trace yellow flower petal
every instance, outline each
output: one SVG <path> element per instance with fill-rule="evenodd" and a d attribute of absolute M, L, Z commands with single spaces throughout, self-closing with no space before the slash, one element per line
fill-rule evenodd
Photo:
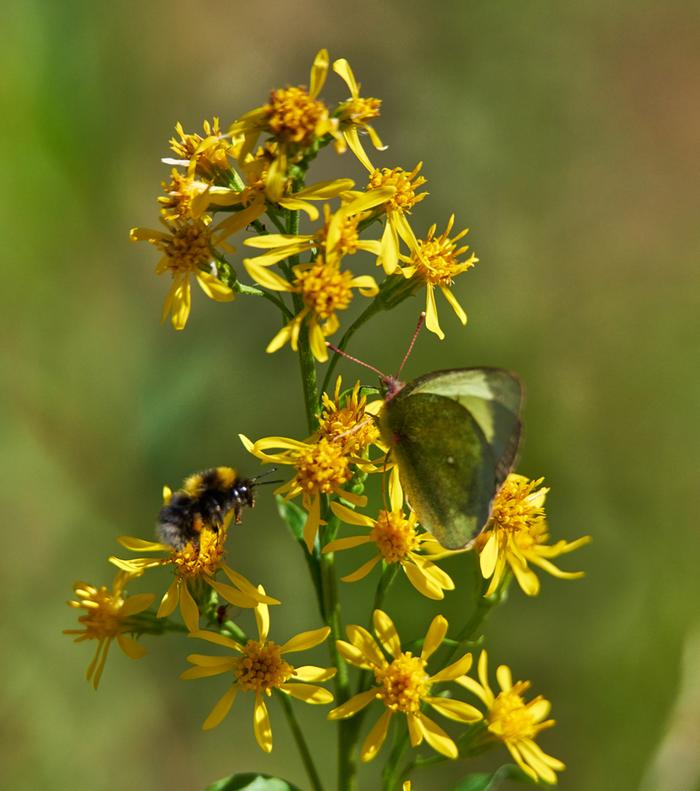
<path fill-rule="evenodd" d="M 316 98 L 322 89 L 325 83 L 329 67 L 329 52 L 324 48 L 318 52 L 311 67 L 310 76 L 309 97 Z"/>
<path fill-rule="evenodd" d="M 459 754 L 457 746 L 444 730 L 424 714 L 419 713 L 415 716 L 419 720 L 423 735 L 427 743 L 436 751 L 450 759 L 456 759 Z"/>
<path fill-rule="evenodd" d="M 125 617 L 140 613 L 145 610 L 151 605 L 155 598 L 153 594 L 144 593 L 128 597 L 125 603 L 120 610 L 120 616 Z"/>
<path fill-rule="evenodd" d="M 354 696 L 344 703 L 330 711 L 327 716 L 329 720 L 344 719 L 353 715 L 368 705 L 377 697 L 378 689 L 371 689 Z"/>
<path fill-rule="evenodd" d="M 423 700 L 444 717 L 456 721 L 469 723 L 478 721 L 482 719 L 483 715 L 477 708 L 459 700 L 441 697 L 427 697 Z"/>
<path fill-rule="evenodd" d="M 385 741 L 393 711 L 387 709 L 370 731 L 365 740 L 362 746 L 360 754 L 361 760 L 365 762 L 371 761 L 376 755 Z"/>
<path fill-rule="evenodd" d="M 333 694 L 328 690 L 322 687 L 311 684 L 301 683 L 287 683 L 280 684 L 279 689 L 297 699 L 310 704 L 327 704 L 333 701 Z"/>
<path fill-rule="evenodd" d="M 184 622 L 190 632 L 198 630 L 199 624 L 199 612 L 198 607 L 188 588 L 187 583 L 183 581 L 180 587 L 180 611 Z"/>
<path fill-rule="evenodd" d="M 142 657 L 146 652 L 144 646 L 128 635 L 121 633 L 117 635 L 117 642 L 124 653 L 131 659 L 137 659 Z"/>
<path fill-rule="evenodd" d="M 262 750 L 268 753 L 272 751 L 272 734 L 268 711 L 265 703 L 262 699 L 260 695 L 256 695 L 256 698 L 254 706 L 253 723 L 255 737 L 258 744 Z"/>
<path fill-rule="evenodd" d="M 372 540 L 369 535 L 362 535 L 358 536 L 353 536 L 335 540 L 325 545 L 322 550 L 324 553 L 335 552 L 351 549 L 364 544 L 372 543 Z M 334 502 L 332 505 L 336 505 Z"/>
<path fill-rule="evenodd" d="M 353 572 L 340 578 L 343 582 L 350 583 L 358 581 L 366 577 L 373 569 L 381 559 L 381 556 L 378 554 L 366 562 Z"/>
<path fill-rule="evenodd" d="M 202 725 L 202 730 L 209 730 L 219 725 L 229 712 L 237 695 L 238 688 L 234 685 L 228 689 L 215 705 L 211 712 Z"/>
<path fill-rule="evenodd" d="M 121 536 L 116 540 L 124 547 L 129 550 L 141 552 L 148 552 L 163 551 L 172 552 L 172 547 L 169 545 L 157 542 L 150 541 L 130 536 Z"/>
<path fill-rule="evenodd" d="M 421 652 L 421 658 L 426 660 L 440 647 L 446 636 L 448 628 L 448 621 L 441 615 L 437 615 L 432 621 L 426 634 L 424 641 L 423 648 Z"/>
<path fill-rule="evenodd" d="M 303 632 L 295 636 L 283 644 L 280 648 L 280 653 L 285 653 L 296 652 L 309 649 L 318 645 L 324 641 L 328 636 L 330 632 L 330 627 L 323 627 L 319 629 Z"/>
<path fill-rule="evenodd" d="M 395 626 L 391 618 L 383 611 L 378 609 L 373 612 L 373 623 L 375 632 L 382 645 L 392 657 L 398 657 L 401 652 L 401 646 L 400 639 Z"/>
<path fill-rule="evenodd" d="M 180 594 L 179 589 L 179 579 L 175 577 L 162 598 L 157 613 L 158 618 L 170 616 L 177 606 Z"/>
<path fill-rule="evenodd" d="M 204 630 L 197 630 L 190 633 L 189 637 L 205 640 L 214 644 L 222 646 L 243 654 L 243 647 L 236 641 L 221 634 Z"/>
<path fill-rule="evenodd" d="M 211 274 L 203 271 L 196 272 L 196 279 L 201 289 L 208 297 L 217 302 L 228 302 L 234 299 L 234 292 L 217 278 Z"/>
<path fill-rule="evenodd" d="M 433 676 L 431 678 L 431 682 L 435 683 L 439 682 L 456 680 L 458 677 L 466 675 L 470 669 L 473 661 L 471 653 L 467 653 L 458 660 L 444 668 Z"/>
<path fill-rule="evenodd" d="M 345 523 L 355 525 L 372 528 L 375 522 L 369 517 L 345 506 L 339 503 L 333 502 L 331 504 L 331 508 L 334 514 Z"/>
<path fill-rule="evenodd" d="M 294 678 L 304 682 L 319 682 L 328 680 L 336 675 L 336 668 L 324 668 L 313 666 L 301 666 L 294 669 Z"/>

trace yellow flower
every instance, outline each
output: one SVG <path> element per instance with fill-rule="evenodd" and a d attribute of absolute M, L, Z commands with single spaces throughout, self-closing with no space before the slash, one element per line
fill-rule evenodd
<path fill-rule="evenodd" d="M 85 582 L 75 582 L 74 592 L 79 599 L 66 602 L 69 606 L 87 611 L 77 619 L 83 625 L 83 629 L 65 629 L 64 634 L 76 635 L 74 642 L 80 642 L 93 639 L 98 641 L 95 653 L 86 673 L 86 677 L 96 690 L 104 668 L 111 643 L 114 637 L 123 652 L 132 659 L 137 659 L 145 655 L 145 648 L 127 633 L 135 631 L 135 624 L 132 617 L 148 608 L 155 598 L 153 594 L 140 594 L 128 597 L 125 591 L 126 584 L 134 575 L 121 571 L 116 575 L 111 591 L 105 586 L 95 587 Z"/>
<path fill-rule="evenodd" d="M 205 119 L 203 123 L 204 135 L 185 133 L 181 123 L 177 123 L 175 129 L 180 139 L 171 138 L 170 143 L 171 150 L 176 154 L 176 158 L 164 158 L 163 163 L 187 167 L 192 176 L 196 174 L 209 179 L 219 177 L 230 169 L 230 158 L 234 152 L 234 145 L 229 136 L 224 136 L 221 131 L 218 118 L 214 117 L 211 123 Z"/>
<path fill-rule="evenodd" d="M 267 171 L 266 188 L 274 203 L 282 196 L 284 183 L 287 178 L 288 165 L 298 161 L 313 144 L 327 134 L 337 137 L 338 120 L 330 118 L 328 109 L 324 103 L 317 98 L 325 82 L 329 66 L 328 50 L 322 49 L 316 56 L 310 71 L 310 86 L 308 90 L 303 86 L 290 86 L 286 88 L 273 90 L 268 103 L 245 114 L 231 125 L 229 132 L 233 137 L 243 137 L 240 154 L 244 156 L 253 150 L 260 134 L 265 131 L 277 141 L 277 154 Z"/>
<path fill-rule="evenodd" d="M 206 216 L 195 219 L 179 219 L 172 222 L 162 221 L 167 232 L 145 228 L 131 228 L 130 239 L 134 241 L 145 240 L 157 247 L 164 254 L 156 266 L 156 274 L 170 273 L 172 282 L 162 310 L 161 322 L 171 313 L 172 326 L 177 330 L 182 330 L 186 326 L 191 306 L 190 278 L 194 276 L 205 295 L 218 302 L 228 302 L 234 299 L 234 292 L 215 276 L 214 247 L 223 245 L 224 238 L 234 231 L 240 218 L 236 215 L 228 218 L 214 228 L 210 227 L 210 218 Z"/>
<path fill-rule="evenodd" d="M 345 255 L 354 254 L 360 250 L 379 256 L 380 246 L 375 240 L 363 240 L 359 238 L 358 225 L 370 210 L 382 205 L 394 194 L 392 187 L 363 192 L 348 193 L 351 198 L 333 214 L 328 206 L 324 206 L 324 225 L 313 234 L 303 235 L 268 234 L 246 239 L 244 243 L 248 246 L 269 251 L 252 258 L 245 259 L 244 263 L 251 277 L 262 285 L 272 282 L 269 287 L 274 288 L 278 278 L 269 279 L 270 274 L 266 268 L 292 256 L 296 256 L 306 251 L 314 251 L 321 254 L 326 261 L 336 263 Z M 303 192 L 292 196 L 292 199 L 299 197 Z M 287 204 L 287 208 L 294 208 Z"/>
<path fill-rule="evenodd" d="M 398 563 L 413 586 L 423 595 L 434 600 L 444 599 L 444 590 L 453 590 L 455 586 L 450 576 L 432 561 L 456 553 L 445 550 L 428 532 L 419 532 L 415 513 L 410 511 L 407 519 L 403 510 L 403 495 L 397 475 L 392 475 L 389 490 L 391 510 L 380 510 L 377 518 L 373 519 L 348 508 L 339 503 L 332 503 L 331 507 L 335 515 L 346 523 L 370 528 L 370 533 L 333 540 L 323 548 L 323 552 L 336 552 L 367 544 L 374 544 L 376 554 L 352 573 L 341 579 L 346 582 L 358 581 L 368 575 L 380 560 L 387 564 Z"/>
<path fill-rule="evenodd" d="M 358 131 L 365 132 L 377 150 L 386 150 L 375 130 L 368 122 L 380 115 L 381 100 L 374 98 L 362 98 L 359 94 L 360 87 L 347 60 L 340 59 L 333 62 L 333 70 L 343 79 L 350 91 L 351 98 L 341 103 L 337 110 L 337 116 L 340 122 L 340 130 L 348 146 L 363 165 L 369 170 L 373 169 L 360 141 Z"/>
<path fill-rule="evenodd" d="M 342 442 L 347 452 L 361 457 L 372 444 L 384 449 L 380 439 L 379 430 L 373 417 L 383 404 L 382 400 L 374 401 L 371 405 L 367 404 L 365 395 L 360 396 L 360 382 L 357 380 L 351 391 L 343 396 L 342 391 L 342 376 L 337 376 L 333 399 L 324 391 L 321 401 L 322 410 L 319 420 L 318 436 Z"/>
<path fill-rule="evenodd" d="M 380 701 L 387 709 L 368 734 L 361 748 L 361 760 L 368 761 L 375 757 L 385 740 L 391 718 L 397 712 L 405 714 L 411 745 L 417 748 L 424 740 L 435 750 L 446 757 L 455 759 L 458 755 L 458 748 L 452 739 L 420 709 L 425 703 L 443 716 L 462 723 L 473 723 L 483 718 L 477 709 L 462 701 L 429 694 L 433 684 L 456 680 L 467 672 L 471 665 L 471 654 L 467 654 L 434 675 L 429 675 L 426 669 L 429 658 L 441 645 L 447 633 L 448 623 L 441 614 L 434 618 L 425 637 L 421 654 L 417 656 L 401 650 L 400 639 L 391 618 L 381 610 L 375 610 L 373 615 L 374 629 L 381 645 L 392 659 L 387 660 L 379 645 L 366 629 L 356 625 L 348 626 L 346 632 L 350 642 L 337 641 L 338 650 L 345 660 L 358 667 L 371 670 L 374 674 L 376 686 L 356 695 L 329 713 L 329 719 L 342 719 L 353 715 L 375 700 Z"/>
<path fill-rule="evenodd" d="M 423 177 L 418 175 L 422 167 L 422 161 L 410 173 L 399 167 L 378 169 L 369 166 L 370 175 L 367 190 L 394 188 L 394 194 L 385 204 L 386 222 L 381 241 L 381 247 L 378 263 L 382 265 L 387 274 L 393 274 L 399 267 L 399 238 L 405 242 L 412 253 L 419 253 L 418 242 L 406 216 L 415 205 L 427 196 L 427 192 L 417 193 L 417 191 L 427 180 Z"/>
<path fill-rule="evenodd" d="M 370 462 L 348 454 L 343 444 L 323 437 L 315 441 L 304 442 L 284 437 L 266 437 L 253 442 L 241 433 L 240 438 L 247 451 L 266 463 L 293 465 L 296 469 L 295 477 L 274 492 L 289 500 L 301 494 L 303 506 L 308 513 L 304 529 L 304 538 L 308 551 L 312 552 L 315 540 L 321 522 L 320 509 L 321 496 L 335 494 L 358 506 L 365 506 L 368 498 L 348 491 L 343 488 L 353 476 L 352 464 L 367 469 L 373 469 Z M 281 452 L 265 453 L 272 448 L 281 448 Z"/>
<path fill-rule="evenodd" d="M 263 696 L 271 696 L 274 689 L 310 704 L 329 704 L 333 699 L 332 693 L 325 688 L 309 682 L 326 681 L 335 675 L 335 668 L 326 669 L 310 665 L 295 667 L 282 658 L 284 654 L 311 649 L 324 641 L 330 632 L 328 627 L 301 633 L 280 645 L 268 639 L 269 625 L 268 607 L 261 602 L 255 609 L 259 640 L 248 640 L 244 645 L 220 634 L 201 630 L 190 635 L 227 648 L 239 656 L 217 656 L 194 654 L 186 657 L 193 666 L 181 674 L 181 679 L 194 679 L 229 673 L 233 676 L 233 683 L 216 704 L 203 724 L 205 730 L 217 727 L 228 714 L 239 691 L 255 693 L 253 721 L 254 734 L 260 748 L 266 752 L 272 751 L 272 735 L 268 711 Z M 260 585 L 260 593 L 265 594 Z"/>
<path fill-rule="evenodd" d="M 540 779 L 547 783 L 553 784 L 557 782 L 556 772 L 565 770 L 565 766 L 562 762 L 544 753 L 534 740 L 539 733 L 555 724 L 553 719 L 546 720 L 552 705 L 540 695 L 526 704 L 523 695 L 531 686 L 530 681 L 518 681 L 514 685 L 510 668 L 505 665 L 499 666 L 496 673 L 501 692 L 496 696 L 488 684 L 487 652 L 482 650 L 478 664 L 479 683 L 465 675 L 456 679 L 458 683 L 476 695 L 487 707 L 486 719 L 488 730 L 492 737 L 504 743 L 513 758 L 526 774 L 536 782 Z"/>
<path fill-rule="evenodd" d="M 198 537 L 198 542 L 190 541 L 179 551 L 169 545 L 122 535 L 118 540 L 124 548 L 137 552 L 162 552 L 166 555 L 157 558 L 143 557 L 124 560 L 113 556 L 108 559 L 119 568 L 132 574 L 140 574 L 148 568 L 171 566 L 174 572 L 173 581 L 163 596 L 157 613 L 157 617 L 169 617 L 178 606 L 183 620 L 190 632 L 199 629 L 199 610 L 191 589 L 197 590 L 202 583 L 211 587 L 225 600 L 237 607 L 251 608 L 262 602 L 269 604 L 279 604 L 278 600 L 260 594 L 254 585 L 242 575 L 229 567 L 224 561 L 224 547 L 230 522 L 233 516 L 232 511 L 226 517 L 222 526 L 216 531 L 205 525 Z M 226 584 L 215 579 L 215 575 L 220 569 L 232 584 Z M 165 500 L 169 499 L 169 489 L 165 488 Z"/>
<path fill-rule="evenodd" d="M 293 193 L 293 182 L 289 178 L 275 184 L 277 191 L 273 194 L 268 183 L 268 173 L 277 156 L 278 145 L 269 142 L 265 146 L 260 146 L 255 154 L 248 152 L 237 154 L 237 163 L 244 185 L 240 190 L 230 189 L 230 206 L 239 203 L 246 208 L 249 213 L 253 211 L 253 207 L 257 207 L 257 213 L 248 217 L 250 223 L 265 211 L 267 201 L 278 204 L 284 208 L 294 211 L 300 210 L 305 212 L 313 222 L 319 217 L 318 209 L 309 201 L 322 201 L 338 197 L 353 187 L 354 183 L 351 179 L 343 178 L 308 185 Z"/>
<path fill-rule="evenodd" d="M 462 324 L 466 324 L 467 320 L 466 314 L 450 289 L 456 276 L 474 266 L 478 259 L 473 253 L 465 260 L 459 262 L 458 258 L 468 250 L 469 246 L 465 245 L 457 249 L 457 242 L 469 232 L 465 229 L 450 239 L 449 235 L 454 223 L 454 214 L 452 214 L 444 232 L 436 237 L 436 224 L 432 225 L 425 240 L 418 240 L 418 248 L 411 257 L 400 256 L 401 260 L 410 264 L 403 268 L 403 275 L 426 283 L 426 327 L 441 339 L 445 337 L 439 324 L 434 292 L 435 286 L 439 287 L 444 296 L 451 306 Z"/>
<path fill-rule="evenodd" d="M 560 541 L 552 545 L 547 545 L 548 535 L 544 506 L 548 488 L 538 488 L 544 479 L 530 480 L 522 475 L 510 474 L 494 499 L 490 519 L 482 533 L 476 538 L 475 547 L 480 554 L 480 564 L 483 577 L 492 580 L 485 596 L 491 596 L 502 582 L 507 566 L 511 569 L 523 591 L 530 596 L 538 595 L 540 584 L 537 575 L 528 566 L 528 562 L 561 579 L 575 579 L 583 576 L 583 572 L 563 572 L 548 560 L 568 553 L 588 543 L 592 537 L 585 536 L 572 542 Z"/>

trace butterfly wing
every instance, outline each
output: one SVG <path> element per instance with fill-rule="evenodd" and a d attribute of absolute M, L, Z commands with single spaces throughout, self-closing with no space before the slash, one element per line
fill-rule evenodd
<path fill-rule="evenodd" d="M 417 379 L 407 385 L 399 395 L 405 397 L 420 393 L 432 393 L 453 399 L 466 408 L 478 424 L 491 448 L 495 462 L 496 482 L 500 485 L 514 465 L 520 441 L 522 427 L 520 419 L 520 413 L 523 395 L 521 382 L 515 374 L 500 368 L 469 368 L 433 372 Z"/>
<path fill-rule="evenodd" d="M 380 429 L 385 442 L 392 448 L 399 466 L 399 474 L 410 503 L 422 524 L 447 548 L 464 547 L 488 522 L 493 497 L 515 461 L 521 433 L 520 412 L 522 390 L 518 377 L 502 369 L 488 368 L 470 368 L 435 372 L 416 379 L 385 404 L 380 415 Z"/>
<path fill-rule="evenodd" d="M 383 406 L 379 419 L 380 430 L 385 441 L 391 448 L 399 467 L 400 479 L 409 501 L 423 526 L 432 533 L 443 546 L 453 549 L 465 546 L 487 521 L 491 502 L 496 490 L 494 471 L 496 463 L 490 446 L 477 422 L 457 400 L 433 393 L 416 393 L 404 399 L 400 394 Z"/>

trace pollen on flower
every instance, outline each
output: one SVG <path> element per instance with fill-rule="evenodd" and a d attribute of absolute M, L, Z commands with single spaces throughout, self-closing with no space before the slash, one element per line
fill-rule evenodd
<path fill-rule="evenodd" d="M 547 489 L 536 491 L 544 479 L 530 480 L 522 476 L 510 475 L 506 480 L 494 499 L 491 516 L 491 527 L 513 534 L 525 534 L 538 527 L 537 533 L 546 533 L 545 522 L 544 501 Z"/>
<path fill-rule="evenodd" d="M 188 175 L 173 169 L 170 182 L 163 182 L 162 185 L 165 195 L 158 197 L 158 201 L 161 206 L 161 213 L 166 220 L 175 220 L 195 216 L 193 210 L 193 204 L 199 196 L 206 192 L 209 185 Z"/>
<path fill-rule="evenodd" d="M 417 714 L 420 710 L 422 699 L 429 694 L 430 686 L 430 678 L 425 669 L 426 661 L 420 657 L 413 657 L 410 651 L 401 654 L 396 658 L 385 668 L 376 668 L 375 673 L 376 680 L 381 686 L 376 696 L 382 700 L 387 708 L 409 714 Z"/>
<path fill-rule="evenodd" d="M 436 225 L 432 225 L 425 240 L 419 240 L 419 250 L 412 256 L 411 263 L 415 268 L 417 276 L 435 285 L 444 286 L 450 286 L 456 276 L 473 267 L 478 260 L 474 254 L 465 260 L 459 261 L 459 256 L 466 252 L 468 246 L 457 247 L 457 242 L 469 232 L 465 229 L 452 238 L 448 237 L 454 223 L 454 214 L 450 219 L 444 232 L 435 237 Z"/>
<path fill-rule="evenodd" d="M 301 452 L 296 461 L 296 479 L 303 492 L 308 494 L 331 493 L 334 486 L 341 486 L 351 478 L 352 474 L 349 468 L 349 461 L 341 444 L 322 438 L 316 443 L 309 446 Z"/>
<path fill-rule="evenodd" d="M 188 542 L 182 550 L 174 550 L 172 556 L 173 563 L 177 574 L 182 577 L 212 576 L 221 565 L 223 559 L 226 534 L 224 529 L 216 531 L 206 527 L 199 534 L 198 543 Z"/>
<path fill-rule="evenodd" d="M 544 699 L 540 695 L 526 704 L 522 696 L 531 685 L 526 681 L 519 681 L 506 691 L 502 691 L 495 699 L 487 716 L 489 729 L 503 739 L 512 741 L 534 738 L 541 729 L 532 712 L 532 707 Z"/>
<path fill-rule="evenodd" d="M 340 257 L 347 255 L 352 255 L 357 252 L 359 239 L 358 225 L 364 214 L 359 214 L 349 215 L 344 218 L 340 231 L 339 237 L 335 245 L 333 252 Z M 320 245 L 325 245 L 331 218 L 331 214 L 328 207 L 324 205 L 324 212 L 325 220 L 324 225 L 321 229 L 315 236 Z"/>
<path fill-rule="evenodd" d="M 220 127 L 219 120 L 216 116 L 211 122 L 204 120 L 203 125 L 204 136 L 196 133 L 185 133 L 180 122 L 175 127 L 179 140 L 173 137 L 170 141 L 170 149 L 182 160 L 189 160 L 194 163 L 198 172 L 208 175 L 215 175 L 217 171 L 223 171 L 228 170 L 230 166 L 228 158 L 232 150 L 231 140 L 223 136 Z"/>
<path fill-rule="evenodd" d="M 317 258 L 315 262 L 307 268 L 299 269 L 295 281 L 295 288 L 301 295 L 306 306 L 312 310 L 319 319 L 326 320 L 332 316 L 336 311 L 346 309 L 353 297 L 351 283 L 353 276 L 350 271 L 341 271 L 337 264 L 327 263 L 321 258 Z"/>
<path fill-rule="evenodd" d="M 201 220 L 194 220 L 190 221 L 178 221 L 170 226 L 171 235 L 165 239 L 154 242 L 164 253 L 168 260 L 164 267 L 175 273 L 193 272 L 208 264 L 211 260 L 211 247 L 210 234 L 206 223 Z"/>
<path fill-rule="evenodd" d="M 317 125 L 327 117 L 327 109 L 323 102 L 311 97 L 305 88 L 298 86 L 291 86 L 286 88 L 273 90 L 270 96 L 270 100 L 266 108 L 267 122 L 270 129 L 280 141 L 305 146 L 312 143 Z"/>
<path fill-rule="evenodd" d="M 338 116 L 341 120 L 355 124 L 362 124 L 380 115 L 381 100 L 376 98 L 368 97 L 366 98 L 358 97 L 350 99 L 340 104 L 338 110 Z"/>
<path fill-rule="evenodd" d="M 86 613 L 78 619 L 85 629 L 86 639 L 96 639 L 116 636 L 123 630 L 120 612 L 125 602 L 120 587 L 115 587 L 114 592 L 105 586 L 96 587 L 83 583 L 77 583 L 74 590 L 79 599 L 68 602 L 71 607 L 86 609 Z"/>
<path fill-rule="evenodd" d="M 372 539 L 376 544 L 386 562 L 391 563 L 401 562 L 406 559 L 410 552 L 415 550 L 419 546 L 419 542 L 414 523 L 405 518 L 402 512 L 381 510 L 370 534 Z"/>
<path fill-rule="evenodd" d="M 341 378 L 336 383 L 335 395 L 332 400 L 327 393 L 323 393 L 322 400 L 322 412 L 320 417 L 319 434 L 330 439 L 338 439 L 342 441 L 346 449 L 354 454 L 361 455 L 368 446 L 379 440 L 379 431 L 374 420 L 368 417 L 365 411 L 366 403 L 366 396 L 359 397 L 359 381 L 355 385 L 351 394 L 347 396 L 343 405 L 340 404 L 340 396 Z"/>
<path fill-rule="evenodd" d="M 294 673 L 294 668 L 282 658 L 280 646 L 271 641 L 261 641 L 248 640 L 243 649 L 243 656 L 238 660 L 234 670 L 237 682 L 241 689 L 248 691 L 261 692 L 270 695 L 272 689 L 284 684 Z"/>
<path fill-rule="evenodd" d="M 427 196 L 427 192 L 417 193 L 418 188 L 426 183 L 426 179 L 418 174 L 422 166 L 421 162 L 410 173 L 399 167 L 393 168 L 376 169 L 370 174 L 368 189 L 376 189 L 384 187 L 393 187 L 396 191 L 387 202 L 387 208 L 402 211 L 409 211 L 417 203 Z"/>

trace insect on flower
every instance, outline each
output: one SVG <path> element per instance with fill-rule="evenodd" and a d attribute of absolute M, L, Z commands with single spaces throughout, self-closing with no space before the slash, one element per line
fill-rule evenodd
<path fill-rule="evenodd" d="M 241 522 L 241 511 L 243 507 L 254 507 L 255 501 L 254 489 L 259 479 L 270 472 L 254 478 L 243 478 L 231 467 L 220 466 L 193 474 L 184 481 L 183 487 L 172 495 L 159 513 L 157 529 L 159 539 L 177 549 L 182 549 L 188 541 L 197 541 L 205 524 L 217 532 L 223 522 L 224 517 L 233 509 L 236 525 Z"/>

